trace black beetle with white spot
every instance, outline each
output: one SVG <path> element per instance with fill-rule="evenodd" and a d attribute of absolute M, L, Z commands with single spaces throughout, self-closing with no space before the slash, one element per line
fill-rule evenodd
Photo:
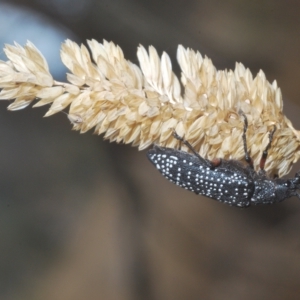
<path fill-rule="evenodd" d="M 246 116 L 242 113 L 244 121 L 243 143 L 245 155 L 246 165 L 239 161 L 235 160 L 228 160 L 216 159 L 211 161 L 201 157 L 185 139 L 177 135 L 175 131 L 173 133 L 174 137 L 179 140 L 189 148 L 193 154 L 180 150 L 156 146 L 149 150 L 147 154 L 149 159 L 164 177 L 179 186 L 198 194 L 214 199 L 232 206 L 243 207 L 247 207 L 251 205 L 266 204 L 273 204 L 284 200 L 293 196 L 300 198 L 300 193 L 296 190 L 300 189 L 300 172 L 296 173 L 295 177 L 290 179 L 270 178 L 265 173 L 264 167 L 268 152 L 272 142 L 273 136 L 276 130 L 275 125 L 273 130 L 269 135 L 269 142 L 262 155 L 260 163 L 260 171 L 256 172 L 253 167 L 253 162 L 247 150 L 246 135 L 248 124 Z"/>

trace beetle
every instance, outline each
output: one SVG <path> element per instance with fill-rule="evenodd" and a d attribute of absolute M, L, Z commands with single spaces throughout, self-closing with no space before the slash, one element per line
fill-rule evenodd
<path fill-rule="evenodd" d="M 252 205 L 277 203 L 294 196 L 300 197 L 298 190 L 300 187 L 300 171 L 296 173 L 295 177 L 290 179 L 272 178 L 268 177 L 264 169 L 265 164 L 275 131 L 277 126 L 269 133 L 269 142 L 262 154 L 260 162 L 260 169 L 257 173 L 253 167 L 253 162 L 247 149 L 246 134 L 248 123 L 246 115 L 242 113 L 244 120 L 244 128 L 242 137 L 246 164 L 244 164 L 240 161 L 219 159 L 209 160 L 200 156 L 188 141 L 181 137 L 173 130 L 173 136 L 189 148 L 192 153 L 188 153 L 184 151 L 171 148 L 161 147 L 155 145 L 152 149 L 148 150 L 147 155 L 149 159 L 163 176 L 177 185 L 193 192 L 236 207 L 248 207 Z"/>

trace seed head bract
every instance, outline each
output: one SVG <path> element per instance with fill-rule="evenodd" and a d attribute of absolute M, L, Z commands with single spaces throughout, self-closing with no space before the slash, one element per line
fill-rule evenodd
<path fill-rule="evenodd" d="M 287 174 L 300 155 L 300 134 L 282 112 L 283 105 L 281 92 L 276 81 L 269 83 L 261 70 L 255 77 L 241 63 L 237 63 L 234 70 L 216 70 L 211 60 L 188 48 L 178 45 L 177 60 L 181 69 L 180 80 L 173 72 L 170 57 L 164 51 L 160 57 L 154 47 L 150 46 L 147 51 L 141 44 L 137 51 L 139 66 L 125 59 L 121 48 L 110 42 L 104 41 L 100 43 L 94 40 L 88 41 L 89 51 L 84 45 L 80 45 L 67 39 L 61 49 L 61 59 L 70 72 L 67 76 L 68 83 L 60 82 L 53 79 L 45 59 L 36 47 L 29 41 L 24 47 L 17 44 L 5 46 L 4 51 L 9 61 L 0 61 L 0 100 L 14 100 L 8 107 L 9 111 L 23 109 L 35 101 L 34 107 L 51 104 L 46 116 L 50 116 L 62 110 L 66 111 L 74 129 L 83 133 L 91 129 L 97 134 L 104 134 L 104 138 L 116 142 L 130 143 L 142 150 L 153 144 L 177 149 L 180 143 L 171 135 L 174 129 L 179 136 L 184 136 L 200 155 L 208 159 L 217 158 L 242 160 L 244 156 L 242 140 L 243 119 L 239 113 L 241 109 L 247 117 L 249 125 L 247 136 L 248 148 L 257 170 L 262 153 L 268 142 L 269 133 L 276 124 L 277 130 L 274 137 L 265 168 L 268 173 L 274 173 L 280 176 Z"/>

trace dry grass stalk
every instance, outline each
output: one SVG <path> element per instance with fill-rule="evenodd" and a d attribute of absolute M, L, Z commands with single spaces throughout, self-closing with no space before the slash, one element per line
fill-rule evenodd
<path fill-rule="evenodd" d="M 200 53 L 178 46 L 177 59 L 182 71 L 181 82 L 174 74 L 169 56 L 164 52 L 160 58 L 152 45 L 147 52 L 143 46 L 139 46 L 137 54 L 140 63 L 140 67 L 124 59 L 122 50 L 111 42 L 98 43 L 95 39 L 88 42 L 92 57 L 86 47 L 68 40 L 62 45 L 61 56 L 63 62 L 71 72 L 67 74 L 68 83 L 56 82 L 50 74 L 46 60 L 30 41 L 23 47 L 17 44 L 5 46 L 4 50 L 9 60 L 0 62 L 0 99 L 6 100 L 15 99 L 8 109 L 13 110 L 23 109 L 33 101 L 38 100 L 34 107 L 51 104 L 46 117 L 61 111 L 69 106 L 68 115 L 74 129 L 83 133 L 93 128 L 97 134 L 105 133 L 104 137 L 112 141 L 130 143 L 142 150 L 154 143 L 163 146 L 178 148 L 179 143 L 172 135 L 172 129 L 189 141 L 201 155 L 207 158 L 243 159 L 244 154 L 242 144 L 243 118 L 237 113 L 241 108 L 247 116 L 249 124 L 247 135 L 250 153 L 254 160 L 254 165 L 258 166 L 261 154 L 268 142 L 268 133 L 276 123 L 277 129 L 266 165 L 267 173 L 276 173 L 280 176 L 287 174 L 300 155 L 300 133 L 294 129 L 291 123 L 283 114 L 281 92 L 275 80 L 271 85 L 266 79 L 265 75 L 261 70 L 254 79 L 251 72 L 240 63 L 236 64 L 235 70 L 217 71 L 209 58 L 202 57 Z"/>

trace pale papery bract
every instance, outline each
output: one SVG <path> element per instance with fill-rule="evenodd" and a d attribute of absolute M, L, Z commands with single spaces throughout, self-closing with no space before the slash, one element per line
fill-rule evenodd
<path fill-rule="evenodd" d="M 179 46 L 177 52 L 177 58 L 181 71 L 181 80 L 173 72 L 170 57 L 164 51 L 160 58 L 154 46 L 150 46 L 148 51 L 140 45 L 137 52 L 140 67 L 125 59 L 121 48 L 110 42 L 104 41 L 100 43 L 94 40 L 88 41 L 91 54 L 85 46 L 66 39 L 61 48 L 61 59 L 70 71 L 67 75 L 68 83 L 55 81 L 51 75 L 45 58 L 30 41 L 23 47 L 17 44 L 5 46 L 4 50 L 9 60 L 0 62 L 0 100 L 15 100 L 8 106 L 8 110 L 18 110 L 27 107 L 32 101 L 37 100 L 33 107 L 51 105 L 45 116 L 49 116 L 61 111 L 68 109 L 68 117 L 75 129 L 83 133 L 93 128 L 96 134 L 104 134 L 104 138 L 116 142 L 130 143 L 142 150 L 153 144 L 177 149 L 181 144 L 172 135 L 173 130 L 190 142 L 200 155 L 209 159 L 218 158 L 243 160 L 244 156 L 242 134 L 244 125 L 240 110 L 246 114 L 249 125 L 247 136 L 248 147 L 256 169 L 258 168 L 261 155 L 269 140 L 269 132 L 276 126 L 276 130 L 265 168 L 269 174 L 273 173 L 282 176 L 288 173 L 295 162 L 300 158 L 300 134 L 282 112 L 283 105 L 281 92 L 275 80 L 271 85 L 261 70 L 255 78 L 240 62 L 236 64 L 235 70 L 217 71 L 210 59 L 190 49 Z M 182 145 L 183 150 L 189 150 Z"/>

